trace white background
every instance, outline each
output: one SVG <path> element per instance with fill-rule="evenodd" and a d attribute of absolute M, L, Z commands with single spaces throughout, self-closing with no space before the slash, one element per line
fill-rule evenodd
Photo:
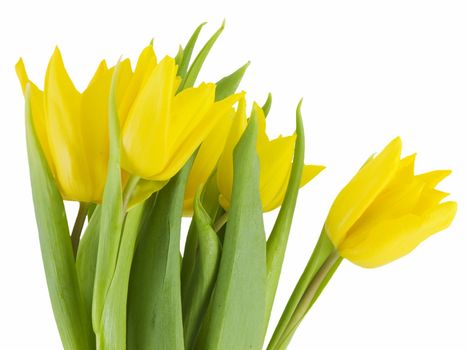
<path fill-rule="evenodd" d="M 22 56 L 32 79 L 42 86 L 46 65 L 55 45 L 60 46 L 67 67 L 78 88 L 83 90 L 102 57 L 114 64 L 120 55 L 134 59 L 153 36 L 158 55 L 175 54 L 179 43 L 185 43 L 194 28 L 202 21 L 209 21 L 200 40 L 206 39 L 226 18 L 226 29 L 206 63 L 200 79 L 214 81 L 235 69 L 248 60 L 252 62 L 241 87 L 248 92 L 249 100 L 263 101 L 270 90 L 275 98 L 267 127 L 271 135 L 293 132 L 295 105 L 301 97 L 305 97 L 303 107 L 307 136 L 307 161 L 324 165 L 328 168 L 301 192 L 272 323 L 276 321 L 311 252 L 333 198 L 371 153 L 378 151 L 396 135 L 403 137 L 405 154 L 418 153 L 417 172 L 450 167 L 455 172 L 440 186 L 459 202 L 458 215 L 452 227 L 425 242 L 411 255 L 379 269 L 365 270 L 345 261 L 295 336 L 289 349 L 467 349 L 467 246 L 465 200 L 467 193 L 466 119 L 467 113 L 467 10 L 463 1 L 240 1 L 153 1 L 143 2 L 2 1 L 0 7 L 0 150 L 1 168 L 0 216 L 0 349 L 61 349 L 48 297 L 32 207 L 25 147 L 22 94 L 14 72 L 14 63 Z M 269 228 L 274 218 L 273 212 L 266 219 Z"/>

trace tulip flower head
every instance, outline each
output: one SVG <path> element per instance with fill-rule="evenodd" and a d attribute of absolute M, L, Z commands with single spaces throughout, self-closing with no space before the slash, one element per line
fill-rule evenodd
<path fill-rule="evenodd" d="M 265 212 L 273 210 L 281 205 L 285 195 L 290 176 L 295 144 L 296 134 L 285 137 L 281 136 L 270 141 L 266 133 L 266 119 L 263 110 L 255 103 L 253 106 L 253 113 L 256 113 L 258 124 L 257 151 L 260 165 L 260 193 L 263 210 Z M 230 205 L 234 172 L 233 169 L 233 151 L 247 125 L 246 108 L 245 98 L 240 100 L 224 150 L 218 164 L 217 179 L 220 196 L 219 200 L 222 207 L 227 211 Z M 325 168 L 323 166 L 309 165 L 305 165 L 303 171 L 301 182 L 301 187 L 306 184 Z"/>
<path fill-rule="evenodd" d="M 123 123 L 122 132 L 122 144 L 123 148 L 122 167 L 129 173 L 145 179 L 156 181 L 164 181 L 168 180 L 177 173 L 212 130 L 231 109 L 233 104 L 238 100 L 238 96 L 234 95 L 215 103 L 215 84 L 209 83 L 203 83 L 198 87 L 186 89 L 176 94 L 180 80 L 177 76 L 177 67 L 173 58 L 167 56 L 158 63 L 154 60 L 146 66 L 147 77 L 136 95 L 133 102 Z"/>
<path fill-rule="evenodd" d="M 99 66 L 94 76 L 85 91 L 81 93 L 76 89 L 64 66 L 61 54 L 57 47 L 54 52 L 49 62 L 43 92 L 37 86 L 30 82 L 22 60 L 17 63 L 16 68 L 24 93 L 27 83 L 31 88 L 31 103 L 33 123 L 42 150 L 59 189 L 64 199 L 85 202 L 100 202 L 102 195 L 107 173 L 108 152 L 108 129 L 107 118 L 108 94 L 113 71 L 107 67 L 104 60 Z"/>
<path fill-rule="evenodd" d="M 436 185 L 444 178 L 449 175 L 450 171 L 438 170 L 419 175 L 414 175 L 414 167 L 415 155 L 400 159 L 402 145 L 400 138 L 396 138 L 379 154 L 368 161 L 338 195 L 331 208 L 325 224 L 325 230 L 341 256 L 362 267 L 377 267 L 388 263 L 409 253 L 420 243 L 431 235 L 448 227 L 455 216 L 457 204 L 451 201 L 441 202 L 448 194 L 435 189 Z"/>

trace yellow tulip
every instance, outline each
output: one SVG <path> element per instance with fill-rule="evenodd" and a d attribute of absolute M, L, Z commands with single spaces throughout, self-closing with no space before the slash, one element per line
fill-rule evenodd
<path fill-rule="evenodd" d="M 402 144 L 400 138 L 396 138 L 379 154 L 368 161 L 338 195 L 331 208 L 325 224 L 325 230 L 341 256 L 362 267 L 377 267 L 388 263 L 409 253 L 421 242 L 433 234 L 447 228 L 451 223 L 458 208 L 455 202 L 441 202 L 448 194 L 435 189 L 436 185 L 451 172 L 440 170 L 414 176 L 415 155 L 400 159 Z"/>
<path fill-rule="evenodd" d="M 177 173 L 212 130 L 222 119 L 239 97 L 234 95 L 215 103 L 215 84 L 209 83 L 203 83 L 198 87 L 186 89 L 176 95 L 180 79 L 176 76 L 177 67 L 173 58 L 165 57 L 162 61 L 154 65 L 135 97 L 123 124 L 122 131 L 122 167 L 129 173 L 148 180 L 159 181 L 166 181 Z"/>
<path fill-rule="evenodd" d="M 24 91 L 28 82 L 31 87 L 31 103 L 33 122 L 40 144 L 59 189 L 64 199 L 85 202 L 100 202 L 107 173 L 108 147 L 107 115 L 108 95 L 112 74 L 112 70 L 108 69 L 104 61 L 99 66 L 93 78 L 83 93 L 78 92 L 66 71 L 60 52 L 57 47 L 54 52 L 49 62 L 45 79 L 44 92 L 35 85 L 30 83 L 22 59 L 17 63 L 16 70 Z"/>
<path fill-rule="evenodd" d="M 260 166 L 260 194 L 262 203 L 262 207 L 264 212 L 270 211 L 280 206 L 284 198 L 290 175 L 296 136 L 295 134 L 285 137 L 281 136 L 270 141 L 266 133 L 266 120 L 263 110 L 255 103 L 253 109 L 256 114 L 258 122 L 257 150 Z M 220 194 L 219 200 L 222 207 L 227 211 L 229 207 L 231 198 L 233 179 L 233 152 L 235 147 L 247 125 L 246 108 L 245 98 L 242 98 L 239 103 L 238 109 L 235 114 L 231 129 L 225 145 L 223 153 L 219 161 L 217 175 L 217 181 Z M 316 176 L 325 167 L 312 165 L 305 165 L 302 176 L 301 186 L 303 186 Z"/>

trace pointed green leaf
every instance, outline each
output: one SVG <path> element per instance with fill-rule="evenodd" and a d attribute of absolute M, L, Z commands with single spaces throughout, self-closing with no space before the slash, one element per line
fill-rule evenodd
<path fill-rule="evenodd" d="M 272 103 L 272 94 L 270 93 L 268 93 L 268 95 L 267 99 L 262 107 L 263 112 L 264 112 L 265 117 L 267 117 L 269 113 Z M 301 105 L 301 102 L 300 103 Z"/>
<path fill-rule="evenodd" d="M 147 220 L 142 228 L 131 271 L 128 301 L 128 335 L 127 343 L 128 349 L 163 349 L 184 350 L 180 283 L 180 230 L 186 181 L 191 167 L 192 158 L 182 169 L 157 195 L 154 206 Z"/>
<path fill-rule="evenodd" d="M 194 341 L 207 309 L 214 285 L 217 273 L 221 249 L 218 237 L 212 226 L 212 219 L 202 205 L 200 200 L 201 192 L 199 189 L 194 201 L 194 213 L 193 220 L 196 226 L 197 239 L 198 243 L 197 256 L 191 277 L 188 287 L 183 296 L 183 319 L 185 342 L 185 348 L 191 349 Z"/>
<path fill-rule="evenodd" d="M 178 67 L 180 67 L 181 63 L 182 63 L 184 51 L 182 46 L 180 45 L 177 53 L 175 57 L 175 62 Z M 180 77 L 180 70 L 178 70 L 178 74 Z"/>
<path fill-rule="evenodd" d="M 247 62 L 247 63 L 229 75 L 223 78 L 216 83 L 216 101 L 221 100 L 229 96 L 234 93 L 237 89 L 247 69 L 251 62 Z"/>
<path fill-rule="evenodd" d="M 178 75 L 183 78 L 185 78 L 191 59 L 194 47 L 201 31 L 203 26 L 207 23 L 206 22 L 202 22 L 196 29 L 193 33 L 183 50 L 183 56 L 181 61 L 180 62 L 178 71 Z"/>
<path fill-rule="evenodd" d="M 182 301 L 186 297 L 185 295 L 188 291 L 192 273 L 196 262 L 198 246 L 198 238 L 197 225 L 193 219 L 188 230 L 182 261 L 181 279 L 182 291 Z M 217 188 L 217 181 L 215 171 L 209 178 L 203 189 L 201 196 L 202 205 L 211 219 L 216 217 L 220 207 L 218 202 L 219 192 Z M 214 223 L 211 220 L 211 225 Z"/>
<path fill-rule="evenodd" d="M 321 234 L 310 259 L 291 296 L 282 314 L 267 348 L 269 350 L 276 350 L 286 348 L 284 347 L 288 342 L 284 344 L 284 338 L 288 326 L 302 298 L 311 282 L 321 267 L 329 257 L 334 253 L 335 249 L 332 243 L 323 229 Z M 290 341 L 290 335 L 285 337 Z"/>
<path fill-rule="evenodd" d="M 80 288 L 83 296 L 85 307 L 91 323 L 92 307 L 92 301 L 94 285 L 98 249 L 100 221 L 100 206 L 97 206 L 94 213 L 89 221 L 79 245 L 76 261 L 76 266 Z"/>
<path fill-rule="evenodd" d="M 101 333 L 104 340 L 104 345 L 103 349 L 126 350 L 127 302 L 129 279 L 133 256 L 137 239 L 139 227 L 144 207 L 144 203 L 140 203 L 128 212 L 125 221 L 120 249 L 118 255 L 117 266 L 110 286 L 105 301 L 101 326 Z"/>
<path fill-rule="evenodd" d="M 41 149 L 40 145 L 35 133 L 32 118 L 29 85 L 26 89 L 26 102 L 25 109 L 27 144 L 32 192 L 44 268 L 51 302 L 56 322 L 64 349 L 70 350 L 93 349 L 92 328 L 86 313 L 79 285 L 65 211 L 62 199 Z"/>
<path fill-rule="evenodd" d="M 217 350 L 226 349 L 262 349 L 265 314 L 266 272 L 266 246 L 259 189 L 259 163 L 256 151 L 257 121 L 254 114 L 234 151 L 234 175 L 232 201 L 227 225 L 217 281 L 209 308 L 209 312 L 197 344 L 197 349 Z"/>
<path fill-rule="evenodd" d="M 301 101 L 297 107 L 296 116 L 296 138 L 294 155 L 292 167 L 286 194 L 275 223 L 267 242 L 267 282 L 266 305 L 266 319 L 268 323 L 280 277 L 283 262 L 287 245 L 297 199 L 304 165 L 305 138 L 301 112 Z"/>
<path fill-rule="evenodd" d="M 208 41 L 200 51 L 190 67 L 179 88 L 179 92 L 187 88 L 193 87 L 194 85 L 200 70 L 206 58 L 217 39 L 223 31 L 225 25 L 224 21 L 221 26 Z M 187 50 L 187 48 L 184 49 Z"/>
<path fill-rule="evenodd" d="M 96 273 L 93 294 L 92 316 L 93 324 L 93 328 L 97 336 L 97 341 L 101 347 L 105 340 L 100 338 L 102 314 L 107 294 L 113 278 L 117 262 L 117 258 L 122 234 L 123 215 L 122 192 L 120 161 L 120 124 L 117 110 L 116 99 L 116 92 L 119 68 L 118 63 L 113 74 L 109 97 L 109 155 L 107 179 L 103 195 L 103 200 L 101 206 L 98 252 L 96 266 Z"/>

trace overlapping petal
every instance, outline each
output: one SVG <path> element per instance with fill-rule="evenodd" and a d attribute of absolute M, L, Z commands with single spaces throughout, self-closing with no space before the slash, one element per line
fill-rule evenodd
<path fill-rule="evenodd" d="M 257 115 L 258 126 L 257 149 L 260 165 L 260 192 L 263 209 L 265 212 L 273 210 L 282 204 L 285 194 L 290 175 L 294 151 L 296 135 L 295 134 L 285 137 L 281 136 L 275 139 L 270 140 L 266 132 L 266 119 L 263 110 L 255 103 L 253 106 L 253 113 Z M 247 125 L 246 108 L 246 104 L 244 98 L 240 102 L 223 154 L 219 162 L 217 177 L 219 192 L 220 190 L 220 203 L 223 208 L 227 210 L 230 206 L 233 178 L 233 151 L 236 145 Z M 325 167 L 310 165 L 304 167 L 301 185 L 302 187 L 321 171 Z"/>

